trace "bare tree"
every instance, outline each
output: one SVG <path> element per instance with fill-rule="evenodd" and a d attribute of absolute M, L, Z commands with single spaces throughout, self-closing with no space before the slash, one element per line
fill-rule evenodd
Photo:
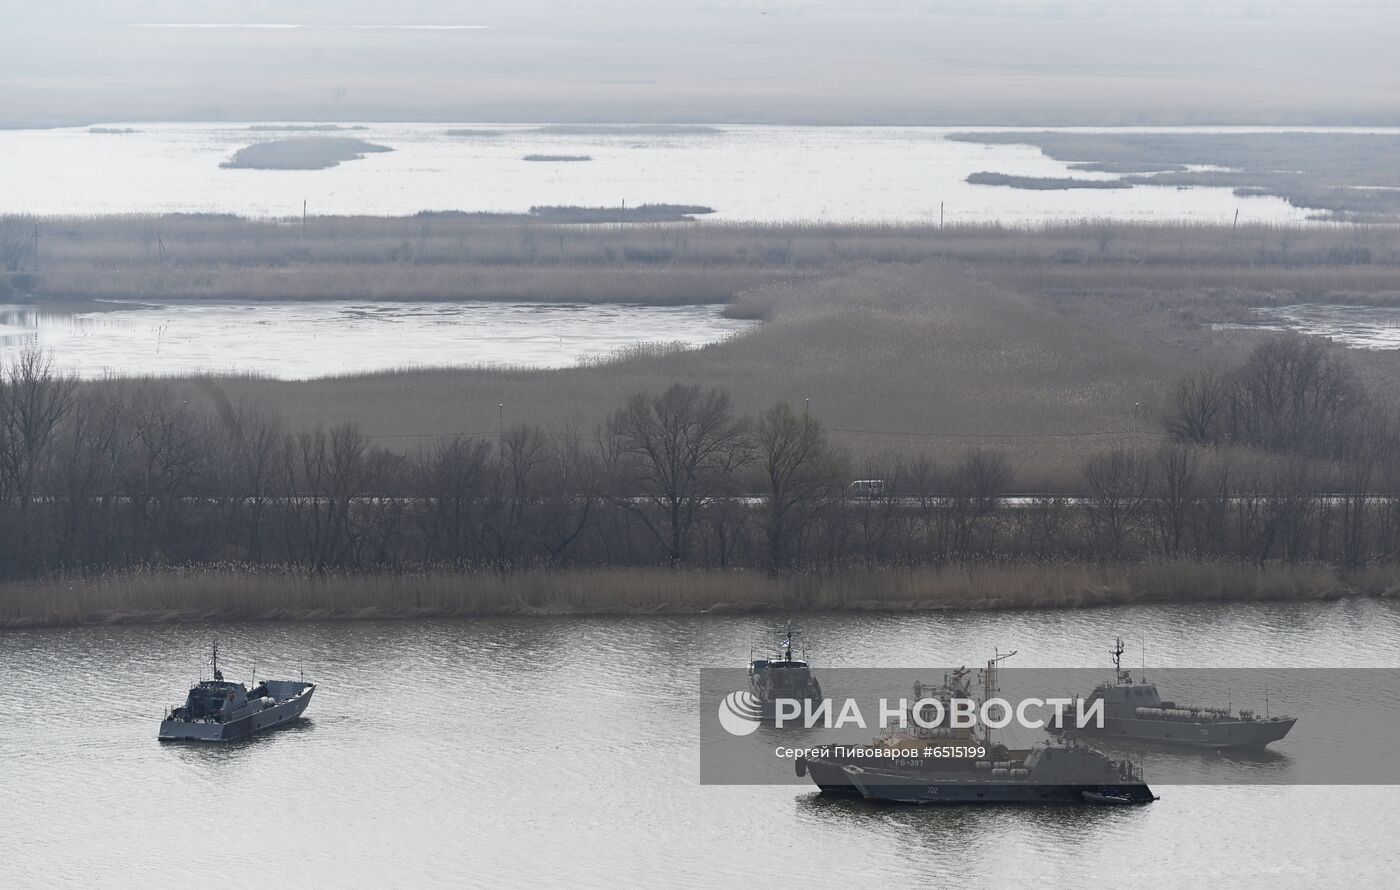
<path fill-rule="evenodd" d="M 1236 440 L 1276 451 L 1305 451 L 1319 455 L 1334 450 L 1340 434 L 1364 400 L 1356 375 L 1347 363 L 1317 339 L 1287 334 L 1259 345 L 1236 374 L 1230 410 L 1231 429 Z"/>
<path fill-rule="evenodd" d="M 905 513 L 903 503 L 909 487 L 909 472 L 904 456 L 893 452 L 882 452 L 867 457 L 859 471 L 860 478 L 870 480 L 880 480 L 882 484 L 874 490 L 846 498 L 842 504 L 842 520 L 858 538 L 854 543 L 858 545 L 860 557 L 864 564 L 873 565 L 889 560 L 901 547 L 900 525 Z"/>
<path fill-rule="evenodd" d="M 1002 452 L 981 448 L 972 448 L 965 453 L 948 478 L 949 504 L 954 529 L 953 548 L 958 555 L 969 556 L 977 552 L 990 552 L 995 548 L 996 532 L 996 515 L 1001 505 L 1001 498 L 1011 481 L 1012 473 L 1010 462 Z"/>
<path fill-rule="evenodd" d="M 419 460 L 414 491 L 425 504 L 421 519 L 423 530 L 423 561 L 428 564 L 444 557 L 457 566 L 469 562 L 480 523 L 481 502 L 486 491 L 491 448 L 488 442 L 457 437 L 445 442 Z"/>
<path fill-rule="evenodd" d="M 1129 534 L 1142 506 L 1147 484 L 1147 475 L 1144 468 L 1128 450 L 1118 449 L 1111 452 L 1092 456 L 1084 465 L 1083 474 L 1086 485 L 1086 511 L 1094 532 L 1092 547 L 1098 555 L 1116 559 L 1122 558 Z"/>
<path fill-rule="evenodd" d="M 1257 560 L 1261 565 L 1270 557 L 1272 546 L 1277 545 L 1281 558 L 1288 563 L 1309 558 L 1308 547 L 1310 527 L 1320 505 L 1315 486 L 1317 469 L 1313 461 L 1304 455 L 1291 455 L 1276 460 L 1268 484 L 1269 495 L 1264 498 L 1265 518 L 1264 530 L 1257 553 Z"/>
<path fill-rule="evenodd" d="M 504 432 L 498 457 L 491 516 L 485 527 L 496 562 L 502 568 L 521 562 L 530 549 L 532 535 L 538 532 L 531 520 L 538 511 L 541 495 L 540 485 L 551 456 L 548 438 L 538 426 L 522 424 Z"/>
<path fill-rule="evenodd" d="M 290 496 L 291 529 L 299 541 L 299 549 L 308 566 L 319 572 L 345 559 L 353 549 L 354 539 L 352 508 L 355 499 L 362 491 L 368 479 L 366 460 L 367 443 L 355 424 L 342 424 L 328 432 L 323 428 L 301 433 L 288 453 L 289 461 L 284 467 L 287 477 L 286 487 Z"/>
<path fill-rule="evenodd" d="M 246 535 L 245 556 L 253 562 L 262 561 L 268 503 L 277 494 L 278 468 L 283 461 L 289 438 L 279 417 L 243 404 L 236 407 L 220 404 L 219 414 L 223 425 L 222 460 L 218 471 L 221 481 L 218 494 L 225 503 L 229 528 L 227 534 L 231 540 Z"/>
<path fill-rule="evenodd" d="M 17 526 L 17 558 L 27 563 L 34 562 L 31 548 L 33 527 L 30 512 L 42 468 L 47 458 L 58 426 L 71 409 L 76 382 L 71 376 L 55 374 L 51 356 L 29 346 L 19 354 L 6 370 L 4 380 L 0 384 L 0 478 L 0 491 L 14 501 Z"/>
<path fill-rule="evenodd" d="M 1341 520 L 1339 526 L 1341 553 L 1340 562 L 1347 567 L 1358 567 L 1366 561 L 1368 533 L 1374 497 L 1382 471 L 1380 467 L 1400 446 L 1393 414 L 1372 406 L 1354 434 L 1343 443 L 1343 459 L 1339 466 L 1338 505 Z"/>
<path fill-rule="evenodd" d="M 1195 447 L 1174 443 L 1163 445 L 1156 451 L 1148 505 L 1163 556 L 1174 557 L 1181 552 L 1194 513 L 1200 500 L 1199 457 Z"/>
<path fill-rule="evenodd" d="M 1226 410 L 1230 402 L 1231 388 L 1227 376 L 1209 369 L 1189 372 L 1175 383 L 1168 397 L 1168 407 L 1163 422 L 1168 433 L 1176 439 L 1197 444 L 1212 444 L 1218 442 L 1222 436 Z"/>
<path fill-rule="evenodd" d="M 106 562 L 111 556 L 107 545 L 120 523 L 115 519 L 116 497 L 119 493 L 119 471 L 123 446 L 123 433 L 127 404 L 116 393 L 87 390 L 75 395 L 72 409 L 55 442 L 57 454 L 53 490 L 61 500 L 56 558 L 60 564 L 79 558 L 92 562 Z"/>
<path fill-rule="evenodd" d="M 842 459 L 830 450 L 821 422 L 807 414 L 797 415 L 787 402 L 778 402 L 762 417 L 757 428 L 756 443 L 763 484 L 766 490 L 765 530 L 769 570 L 776 573 L 787 567 L 792 559 L 800 556 L 801 536 L 818 513 L 839 501 L 846 470 Z"/>
<path fill-rule="evenodd" d="M 709 499 L 724 493 L 733 480 L 735 472 L 749 461 L 751 452 L 745 424 L 734 416 L 728 394 L 720 390 L 675 384 L 661 394 L 638 393 L 608 421 L 608 434 L 615 444 L 610 448 L 618 460 L 613 465 L 624 474 L 614 487 L 611 502 L 634 513 L 662 548 L 673 568 L 685 561 L 698 513 Z"/>
<path fill-rule="evenodd" d="M 584 447 L 581 435 L 575 428 L 558 434 L 552 438 L 551 458 L 542 500 L 543 506 L 541 521 L 544 537 L 545 559 L 556 565 L 567 561 L 573 547 L 587 526 L 597 499 L 600 470 L 597 459 Z"/>
<path fill-rule="evenodd" d="M 191 536 L 184 518 L 193 508 L 192 499 L 198 492 L 209 454 L 207 436 L 200 421 L 183 400 L 177 402 L 167 386 L 146 388 L 137 394 L 131 411 L 129 437 L 123 449 L 123 487 L 138 524 L 147 536 L 158 560 L 179 559 L 177 549 L 188 544 Z"/>

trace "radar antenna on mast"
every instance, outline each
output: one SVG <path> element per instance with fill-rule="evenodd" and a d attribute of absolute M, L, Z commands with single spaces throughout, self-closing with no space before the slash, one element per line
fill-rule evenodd
<path fill-rule="evenodd" d="M 1115 646 L 1111 653 L 1114 663 L 1117 680 L 1124 681 L 1128 679 L 1127 674 L 1121 669 L 1121 658 L 1125 650 L 1122 637 L 1115 638 Z"/>

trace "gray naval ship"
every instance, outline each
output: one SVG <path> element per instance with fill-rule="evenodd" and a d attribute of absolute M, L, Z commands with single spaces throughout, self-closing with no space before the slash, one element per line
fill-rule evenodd
<path fill-rule="evenodd" d="M 1076 742 L 1041 742 L 1028 749 L 1012 750 L 994 740 L 988 726 L 960 728 L 938 724 L 927 726 L 905 722 L 907 728 L 891 730 L 857 750 L 834 746 L 796 758 L 796 775 L 810 777 L 824 795 L 856 796 L 875 802 L 936 805 L 1051 804 L 1079 804 L 1100 805 L 1149 803 L 1157 799 L 1133 762 L 1112 760 L 1097 750 Z M 966 668 L 959 668 L 937 685 L 915 684 L 915 703 L 936 699 L 947 705 L 954 699 L 978 700 Z M 997 677 L 1001 662 L 1014 653 L 996 653 L 980 673 L 983 700 L 989 700 L 998 692 Z"/>
<path fill-rule="evenodd" d="M 795 765 L 798 777 L 809 776 L 825 795 L 860 795 L 861 791 L 853 782 L 847 766 L 869 767 L 872 760 L 888 762 L 898 758 L 900 751 L 916 748 L 940 759 L 945 768 L 961 765 L 965 775 L 972 775 L 973 762 L 981 757 L 991 765 L 1025 758 L 1029 750 L 1011 751 L 1003 744 L 994 742 L 985 727 L 926 726 L 915 719 L 915 706 L 926 708 L 929 700 L 938 700 L 948 714 L 954 699 L 976 700 L 967 667 L 961 667 L 944 676 L 941 683 L 914 683 L 912 703 L 908 707 L 905 720 L 886 729 L 859 750 L 837 746 L 816 749 L 798 758 Z M 1009 655 L 999 655 L 988 665 L 991 669 Z M 929 716 L 926 709 L 921 716 L 927 724 Z"/>
<path fill-rule="evenodd" d="M 1101 699 L 1104 703 L 1103 724 L 1100 729 L 1096 721 L 1076 722 L 1077 711 L 1065 707 L 1058 722 L 1052 721 L 1047 730 L 1071 737 L 1096 737 L 1127 741 L 1138 741 L 1218 750 L 1233 749 L 1259 749 L 1284 737 L 1296 723 L 1296 718 L 1285 716 L 1260 716 L 1251 710 L 1182 705 L 1161 698 L 1156 686 L 1142 677 L 1134 680 L 1130 672 L 1122 669 L 1123 641 L 1119 637 L 1110 653 L 1114 660 L 1115 680 L 1097 686 L 1083 703 L 1086 707 Z"/>
<path fill-rule="evenodd" d="M 843 768 L 851 785 L 867 800 L 894 803 L 931 804 L 1143 804 L 1157 800 L 1138 768 L 1128 761 L 1113 761 L 1097 750 L 1076 743 L 1041 742 L 1033 746 L 1021 760 L 957 762 L 926 758 L 868 766 L 849 764 Z"/>
<path fill-rule="evenodd" d="M 184 705 L 171 708 L 160 726 L 158 738 L 162 741 L 229 741 L 247 737 L 257 732 L 289 724 L 298 719 L 310 703 L 316 684 L 301 681 L 267 680 L 258 682 L 251 689 L 240 683 L 226 681 L 218 666 L 218 647 L 216 642 L 212 655 L 213 679 L 201 681 L 191 688 Z"/>

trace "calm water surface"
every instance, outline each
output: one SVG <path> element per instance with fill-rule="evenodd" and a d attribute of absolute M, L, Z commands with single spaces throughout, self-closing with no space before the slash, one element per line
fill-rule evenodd
<path fill-rule="evenodd" d="M 916 809 L 823 800 L 803 786 L 713 787 L 698 785 L 698 669 L 742 665 L 761 619 L 656 617 L 110 627 L 0 632 L 0 886 L 142 886 L 255 860 L 258 883 L 328 886 L 672 886 L 1015 887 L 1040 886 L 1391 887 L 1400 868 L 1400 789 L 1362 787 L 1164 787 L 1159 803 L 1134 809 Z M 1347 599 L 1325 604 L 1130 607 L 1079 611 L 892 616 L 818 615 L 802 618 L 818 667 L 920 666 L 979 661 L 994 647 L 1018 648 L 1022 667 L 1102 664 L 1113 635 L 1148 640 L 1150 661 L 1166 666 L 1400 666 L 1400 603 Z M 154 740 L 159 716 L 199 674 L 206 643 L 217 634 L 233 674 L 305 675 L 321 684 L 306 720 L 293 728 L 229 746 L 161 745 Z"/>
<path fill-rule="evenodd" d="M 56 366 L 88 378 L 110 375 L 169 375 L 199 372 L 253 372 L 287 380 L 419 366 L 504 365 L 560 368 L 639 344 L 660 342 L 699 346 L 741 332 L 756 323 L 723 318 L 719 306 L 664 307 L 598 304 L 510 304 L 486 302 L 383 302 L 359 301 L 265 302 L 238 305 L 199 302 L 147 306 L 108 304 L 102 309 L 0 305 L 0 361 L 31 343 L 52 352 Z"/>
<path fill-rule="evenodd" d="M 1115 177 L 1072 169 L 1029 145 L 984 145 L 948 140 L 947 134 L 983 128 L 724 126 L 714 132 L 668 135 L 540 132 L 530 125 L 365 123 L 364 130 L 341 133 L 393 148 L 331 168 L 311 171 L 223 169 L 219 165 L 248 143 L 307 134 L 250 131 L 247 123 L 112 123 L 110 129 L 133 128 L 133 133 L 94 133 L 85 128 L 0 131 L 0 190 L 7 212 L 70 214 L 220 212 L 273 217 L 301 215 L 304 199 L 312 214 L 404 215 L 427 209 L 523 212 L 536 205 L 634 206 L 644 203 L 704 204 L 716 208 L 718 220 L 755 221 L 1030 223 L 1083 218 L 1228 222 L 1238 209 L 1242 222 L 1298 222 L 1309 214 L 1274 197 L 1236 197 L 1230 188 L 1144 186 L 1113 190 L 1032 191 L 966 184 L 968 174 L 987 170 L 1016 175 L 1094 179 Z M 587 154 L 592 160 L 579 163 L 524 162 L 526 154 Z M 1163 128 L 1152 132 L 1228 132 L 1251 128 Z M 450 136 L 449 129 L 491 130 L 495 136 Z"/>
<path fill-rule="evenodd" d="M 1253 311 L 1260 319 L 1259 327 L 1298 331 L 1305 334 L 1323 336 L 1350 347 L 1385 350 L 1400 349 L 1400 308 L 1391 307 L 1301 304 L 1292 306 L 1260 308 Z"/>

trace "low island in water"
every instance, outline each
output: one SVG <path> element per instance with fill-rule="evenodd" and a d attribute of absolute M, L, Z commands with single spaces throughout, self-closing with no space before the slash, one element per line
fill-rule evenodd
<path fill-rule="evenodd" d="M 255 143 L 238 150 L 221 167 L 235 169 L 313 170 L 334 167 L 342 162 L 360 159 L 367 154 L 393 151 L 388 147 L 356 138 L 315 136 L 290 138 Z"/>

